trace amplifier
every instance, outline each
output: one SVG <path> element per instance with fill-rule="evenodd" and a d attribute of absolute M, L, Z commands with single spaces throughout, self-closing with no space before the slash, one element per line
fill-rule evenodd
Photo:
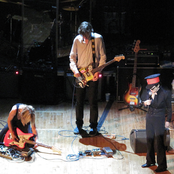
<path fill-rule="evenodd" d="M 18 98 L 19 94 L 19 75 L 14 72 L 16 71 L 0 71 L 0 97 L 5 98 Z"/>
<path fill-rule="evenodd" d="M 25 102 L 31 102 L 48 104 L 52 104 L 56 103 L 59 98 L 58 92 L 61 91 L 59 87 L 63 86 L 62 82 L 59 82 L 59 80 L 57 76 L 54 72 L 48 72 L 34 71 L 30 71 L 24 70 L 21 79 L 21 88 L 22 100 Z"/>
<path fill-rule="evenodd" d="M 155 54 L 149 54 L 151 55 L 145 54 L 138 54 L 137 61 L 137 66 L 159 66 L 159 56 Z M 125 57 L 125 65 L 134 65 L 134 63 L 135 55 L 131 54 L 127 54 Z"/>
<path fill-rule="evenodd" d="M 135 154 L 136 153 L 145 153 L 147 152 L 147 148 L 146 146 L 147 142 L 146 137 L 146 130 L 144 129 L 132 129 L 130 133 L 130 144 Z M 164 143 L 166 147 L 170 146 L 170 133 L 169 129 L 167 129 L 165 130 L 164 139 Z M 156 141 L 155 139 L 155 143 L 154 146 L 156 152 Z"/>
<path fill-rule="evenodd" d="M 157 45 L 140 45 L 140 50 L 138 51 L 137 60 L 137 66 L 159 66 L 159 49 Z M 130 50 L 126 52 L 125 57 L 125 65 L 134 65 L 135 52 L 132 50 Z"/>

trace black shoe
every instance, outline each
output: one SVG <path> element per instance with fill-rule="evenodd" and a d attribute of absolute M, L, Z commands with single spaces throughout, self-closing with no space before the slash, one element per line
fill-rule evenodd
<path fill-rule="evenodd" d="M 143 168 L 154 166 L 156 164 L 148 164 L 146 163 L 141 166 Z"/>
<path fill-rule="evenodd" d="M 174 149 L 170 146 L 168 147 L 167 148 L 167 152 L 170 153 L 174 154 Z"/>
<path fill-rule="evenodd" d="M 92 136 L 90 137 L 98 135 L 98 133 L 97 128 L 91 128 L 89 134 L 89 136 Z"/>
<path fill-rule="evenodd" d="M 156 170 L 153 170 L 157 173 L 167 171 L 167 169 L 163 168 L 165 169 L 161 169 L 157 168 Z"/>
<path fill-rule="evenodd" d="M 74 134 L 76 135 L 80 134 L 82 137 L 89 137 L 88 133 L 83 129 L 81 128 L 76 127 L 74 130 Z"/>

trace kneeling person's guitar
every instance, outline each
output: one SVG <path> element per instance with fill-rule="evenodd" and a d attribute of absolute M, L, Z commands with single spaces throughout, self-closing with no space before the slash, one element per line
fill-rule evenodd
<path fill-rule="evenodd" d="M 80 77 L 76 78 L 76 84 L 82 88 L 85 88 L 83 87 L 87 86 L 87 82 L 92 80 L 93 79 L 93 75 L 97 72 L 101 71 L 107 66 L 115 62 L 115 61 L 119 62 L 120 60 L 125 59 L 125 56 L 123 55 L 117 55 L 119 56 L 115 56 L 113 60 L 109 61 L 106 63 L 98 67 L 93 69 L 93 64 L 91 64 L 85 68 L 83 68 L 79 69 L 79 71 L 81 75 Z"/>
<path fill-rule="evenodd" d="M 34 141 L 30 140 L 30 138 L 34 137 L 34 134 L 32 133 L 23 133 L 18 127 L 17 129 L 17 133 L 19 138 L 19 142 L 17 142 L 13 140 L 11 135 L 10 130 L 8 130 L 4 138 L 4 142 L 3 140 L 4 145 L 8 147 L 11 146 L 16 146 L 20 148 L 21 149 L 25 148 L 25 145 L 26 143 L 34 145 L 37 144 L 37 146 L 45 147 L 46 148 L 51 149 L 55 152 L 58 152 L 58 154 L 62 154 L 60 153 L 62 152 L 54 147 L 42 144 L 43 143 L 37 143 Z"/>

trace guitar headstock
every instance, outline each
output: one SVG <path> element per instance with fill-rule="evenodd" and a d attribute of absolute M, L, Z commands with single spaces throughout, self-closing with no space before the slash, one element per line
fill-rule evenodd
<path fill-rule="evenodd" d="M 122 53 L 121 55 L 116 56 L 115 55 L 114 60 L 118 62 L 123 59 L 125 59 L 125 57 Z"/>
<path fill-rule="evenodd" d="M 140 49 L 140 45 L 139 47 L 140 41 L 141 40 L 136 40 L 138 41 L 134 41 L 134 48 L 133 49 L 135 53 L 139 53 L 138 52 Z"/>
<path fill-rule="evenodd" d="M 61 151 L 61 150 L 55 147 L 50 148 L 53 150 L 51 151 L 58 153 L 60 156 L 62 152 Z"/>

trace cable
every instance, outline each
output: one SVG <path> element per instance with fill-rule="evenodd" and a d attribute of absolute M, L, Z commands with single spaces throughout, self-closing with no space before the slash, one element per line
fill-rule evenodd
<path fill-rule="evenodd" d="M 74 161 L 78 161 L 79 159 L 79 155 L 73 154 L 69 154 L 69 156 L 68 154 L 66 158 L 68 162 L 69 160 L 70 162 Z"/>
<path fill-rule="evenodd" d="M 73 134 L 73 131 L 71 130 L 61 130 L 57 133 L 61 136 L 66 137 L 76 137 L 78 135 L 62 135 L 61 132 L 72 132 Z"/>
<path fill-rule="evenodd" d="M 24 162 L 25 160 L 25 158 L 21 156 L 20 152 L 12 148 L 10 148 L 6 150 L 6 154 L 12 158 L 12 160 L 10 161 L 14 162 L 13 161 L 17 162 L 21 163 L 19 162 Z"/>
<path fill-rule="evenodd" d="M 37 151 L 37 153 L 36 154 L 43 159 L 48 160 L 52 160 L 50 161 L 56 160 L 60 160 L 66 162 L 67 162 L 67 161 L 60 158 L 49 159 L 41 156 L 39 153 L 43 153 L 48 154 L 56 155 L 58 154 L 48 153 Z"/>
<path fill-rule="evenodd" d="M 74 131 L 74 127 L 72 123 L 72 112 L 74 108 L 74 98 L 75 90 L 75 85 L 73 85 L 74 87 L 73 89 L 72 100 L 71 113 L 71 120 L 70 118 L 71 122 L 71 125 Z"/>

